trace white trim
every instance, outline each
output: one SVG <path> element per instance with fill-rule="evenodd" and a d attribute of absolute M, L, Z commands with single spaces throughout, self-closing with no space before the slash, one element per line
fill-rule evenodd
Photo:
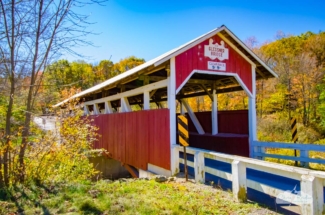
<path fill-rule="evenodd" d="M 146 110 L 150 110 L 150 96 L 149 91 L 144 91 L 143 96 L 143 109 Z"/>
<path fill-rule="evenodd" d="M 131 108 L 128 100 L 127 97 L 123 97 L 122 99 L 121 97 L 121 112 L 132 112 L 132 109 Z"/>
<path fill-rule="evenodd" d="M 253 66 L 256 66 L 254 62 L 253 62 L 245 55 L 232 43 L 224 36 L 220 33 L 220 32 L 216 34 L 223 40 L 233 49 L 242 57 Z"/>
<path fill-rule="evenodd" d="M 227 28 L 223 29 L 240 45 L 251 55 L 264 67 L 275 77 L 278 78 L 278 74 L 277 74 L 268 66 L 253 52 L 240 40 Z"/>
<path fill-rule="evenodd" d="M 194 73 L 205 74 L 215 75 L 230 76 L 234 77 L 238 82 L 243 89 L 247 94 L 250 98 L 251 97 L 253 96 L 249 89 L 246 86 L 237 73 L 229 72 L 216 72 L 205 70 L 193 70 L 190 74 L 182 83 L 178 88 L 176 91 L 177 94 L 187 82 Z M 252 82 L 252 89 L 254 88 L 254 84 Z"/>
<path fill-rule="evenodd" d="M 84 104 L 86 105 L 90 105 L 96 103 L 102 103 L 108 101 L 112 101 L 120 99 L 124 97 L 128 97 L 136 95 L 143 94 L 144 91 L 150 91 L 152 90 L 161 88 L 166 87 L 168 82 L 166 78 L 165 80 L 160 81 L 147 85 L 131 90 L 114 95 L 110 96 L 95 100 L 85 102 Z"/>
<path fill-rule="evenodd" d="M 165 169 L 161 167 L 148 163 L 147 165 L 148 169 L 148 171 L 159 175 L 163 175 L 169 177 L 172 175 L 170 170 Z"/>
<path fill-rule="evenodd" d="M 213 98 L 212 103 L 211 118 L 212 116 L 212 135 L 214 135 L 218 134 L 218 102 L 217 104 L 218 100 L 217 93 L 216 94 L 216 89 L 213 89 L 212 98 Z"/>
<path fill-rule="evenodd" d="M 190 74 L 190 76 L 189 74 L 186 78 L 176 90 L 176 94 L 180 93 L 179 92 L 188 81 L 196 71 L 197 70 L 193 70 Z"/>
<path fill-rule="evenodd" d="M 109 101 L 105 101 L 105 112 L 103 113 L 108 114 L 113 113 L 113 108 L 112 110 L 111 102 Z"/>
<path fill-rule="evenodd" d="M 169 59 L 170 58 L 176 57 L 178 55 L 193 47 L 198 44 L 206 40 L 215 35 L 219 32 L 227 28 L 224 26 L 222 26 L 209 32 L 187 43 L 183 45 L 178 48 L 173 50 L 170 54 L 154 63 L 154 66 L 157 66 L 163 63 Z"/>
<path fill-rule="evenodd" d="M 192 110 L 190 106 L 186 100 L 182 99 L 181 100 L 181 101 L 188 113 L 188 114 L 197 130 L 199 134 L 205 134 L 204 130 L 196 116 Z"/>

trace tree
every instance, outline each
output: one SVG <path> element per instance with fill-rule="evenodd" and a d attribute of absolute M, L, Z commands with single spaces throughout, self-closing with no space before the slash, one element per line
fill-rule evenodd
<path fill-rule="evenodd" d="M 322 54 L 318 48 L 319 45 L 315 42 L 315 33 L 307 32 L 298 36 L 286 36 L 282 33 L 278 36 L 278 40 L 274 42 L 266 44 L 261 47 L 261 54 L 264 58 L 268 59 L 267 62 L 279 75 L 279 80 L 276 81 L 275 85 L 279 85 L 286 86 L 286 91 L 283 96 L 287 103 L 285 107 L 288 111 L 289 118 L 294 114 L 299 116 L 305 126 L 309 125 L 311 118 L 316 119 L 317 103 L 319 96 L 319 92 L 317 85 L 321 82 L 324 72 L 319 66 L 322 58 Z M 319 37 L 317 35 L 317 41 L 319 41 Z"/>
<path fill-rule="evenodd" d="M 133 68 L 144 63 L 145 61 L 144 59 L 135 57 L 136 56 L 131 56 L 120 60 L 119 62 L 114 64 L 113 69 L 114 74 L 120 74 Z"/>
<path fill-rule="evenodd" d="M 27 88 L 27 94 L 24 107 L 24 124 L 22 130 L 22 139 L 19 151 L 19 169 L 21 174 L 16 176 L 20 181 L 24 181 L 25 173 L 25 166 L 24 161 L 26 148 L 29 143 L 28 137 L 30 133 L 30 126 L 32 113 L 34 110 L 34 103 L 43 77 L 40 71 L 45 71 L 45 67 L 55 58 L 59 56 L 64 52 L 68 52 L 76 54 L 71 47 L 75 47 L 81 45 L 92 44 L 84 38 L 91 33 L 86 30 L 88 24 L 86 16 L 75 12 L 75 8 L 82 7 L 92 3 L 101 3 L 100 0 L 91 1 L 83 0 L 25 0 L 21 1 L 11 0 L 0 0 L 0 58 L 2 62 L 1 68 L 4 68 L 4 76 L 9 82 L 6 94 L 7 102 L 5 128 L 4 134 L 1 140 L 1 146 L 4 152 L 0 154 L 0 187 L 9 185 L 9 169 L 10 163 L 9 154 L 13 132 L 11 126 L 16 93 L 19 89 L 17 85 L 18 81 L 21 77 L 29 76 L 29 82 Z"/>

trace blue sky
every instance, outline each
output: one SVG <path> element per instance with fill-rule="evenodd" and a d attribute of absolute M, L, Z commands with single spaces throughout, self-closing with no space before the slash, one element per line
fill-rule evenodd
<path fill-rule="evenodd" d="M 90 14 L 90 21 L 95 23 L 88 29 L 101 34 L 88 37 L 97 47 L 83 47 L 75 49 L 79 53 L 89 56 L 86 61 L 92 63 L 105 59 L 110 59 L 116 63 L 121 59 L 133 55 L 147 61 L 183 44 L 224 24 L 243 41 L 254 35 L 260 43 L 270 40 L 274 40 L 277 31 L 282 31 L 286 34 L 298 35 L 307 31 L 317 32 L 325 30 L 325 0 L 250 0 L 230 0 L 226 1 L 210 0 L 129 0 L 110 0 L 103 6 L 93 5 L 82 9 L 81 13 Z M 70 60 L 76 60 L 81 58 L 66 55 L 61 57 Z"/>

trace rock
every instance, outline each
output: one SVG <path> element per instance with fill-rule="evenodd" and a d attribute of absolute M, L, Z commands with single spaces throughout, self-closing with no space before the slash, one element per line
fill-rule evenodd
<path fill-rule="evenodd" d="M 122 182 L 128 182 L 128 179 L 124 178 L 120 178 L 119 181 Z"/>
<path fill-rule="evenodd" d="M 175 181 L 175 177 L 170 177 L 169 176 L 168 181 Z"/>
<path fill-rule="evenodd" d="M 103 179 L 102 181 L 106 182 L 107 183 L 113 183 L 113 181 L 109 179 Z"/>
<path fill-rule="evenodd" d="M 155 181 L 158 182 L 163 182 L 167 181 L 167 180 L 166 176 L 161 175 L 157 175 L 155 178 Z"/>

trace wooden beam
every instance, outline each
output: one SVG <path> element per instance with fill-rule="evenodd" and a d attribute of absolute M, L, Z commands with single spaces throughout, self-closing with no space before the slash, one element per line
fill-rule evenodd
<path fill-rule="evenodd" d="M 156 89 L 152 91 L 150 93 L 150 98 L 156 93 L 157 89 Z"/>
<path fill-rule="evenodd" d="M 204 84 L 200 84 L 200 85 L 209 97 L 210 97 L 211 101 L 213 101 L 213 97 L 209 91 L 205 86 Z"/>
<path fill-rule="evenodd" d="M 190 106 L 187 102 L 186 100 L 182 99 L 181 100 L 181 101 L 188 113 L 188 114 L 197 130 L 199 134 L 205 134 L 205 133 L 202 126 L 201 125 L 199 121 L 192 110 Z"/>
<path fill-rule="evenodd" d="M 162 81 L 153 83 L 148 85 L 143 86 L 138 88 L 114 95 L 109 96 L 104 98 L 94 100 L 85 102 L 86 105 L 88 105 L 96 103 L 102 103 L 106 101 L 112 101 L 121 99 L 123 97 L 128 97 L 142 94 L 145 91 L 150 91 L 156 89 L 162 88 L 167 86 L 167 79 Z"/>

